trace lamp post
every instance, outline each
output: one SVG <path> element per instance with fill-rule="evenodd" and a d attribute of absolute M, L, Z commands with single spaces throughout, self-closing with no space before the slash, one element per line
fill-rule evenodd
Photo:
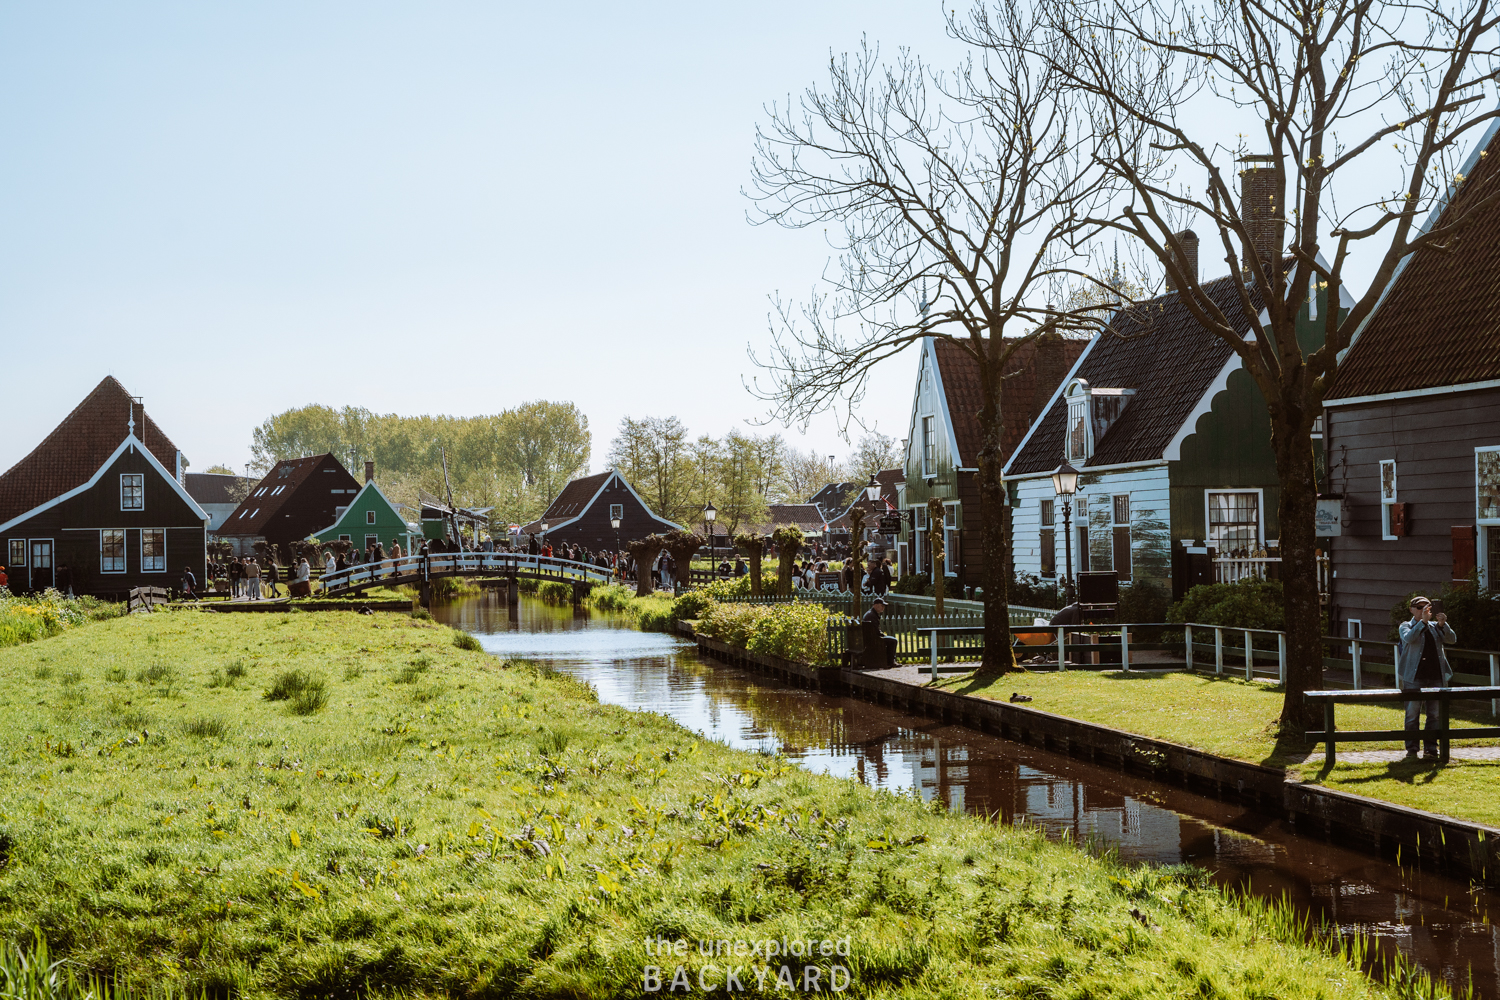
<path fill-rule="evenodd" d="M 546 535 L 549 527 L 548 523 L 545 519 L 540 523 L 540 528 L 543 535 L 542 545 L 545 547 L 547 543 Z"/>
<path fill-rule="evenodd" d="M 710 573 L 711 579 L 717 579 L 714 539 L 714 526 L 717 512 L 710 500 L 703 510 L 703 518 L 709 532 L 710 566 Z M 689 572 L 689 584 L 691 581 Z"/>
<path fill-rule="evenodd" d="M 1052 474 L 1055 493 L 1061 500 L 1064 524 L 1065 578 L 1064 583 L 1066 604 L 1073 604 L 1071 513 L 1071 498 L 1076 492 L 1079 472 L 1065 460 Z"/>
<path fill-rule="evenodd" d="M 619 531 L 621 524 L 621 517 L 611 517 L 610 523 L 616 538 L 616 549 L 613 561 L 615 566 L 617 578 L 619 577 L 620 555 Z"/>
<path fill-rule="evenodd" d="M 873 503 L 879 500 L 881 492 L 881 487 L 874 473 L 872 473 L 869 482 L 865 488 L 866 497 Z"/>

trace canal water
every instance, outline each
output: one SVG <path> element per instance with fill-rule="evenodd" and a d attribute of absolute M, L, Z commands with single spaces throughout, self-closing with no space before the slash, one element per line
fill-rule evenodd
<path fill-rule="evenodd" d="M 1462 991 L 1471 978 L 1476 996 L 1500 1000 L 1500 935 L 1491 919 L 1500 918 L 1500 894 L 1441 874 L 1422 872 L 1293 832 L 1286 824 L 1235 805 L 993 736 L 853 699 L 822 695 L 697 656 L 695 647 L 675 637 L 638 631 L 613 616 L 553 607 L 526 598 L 511 610 L 497 593 L 433 609 L 438 619 L 472 633 L 496 656 L 541 660 L 594 686 L 602 702 L 666 714 L 688 728 L 736 748 L 778 752 L 811 770 L 945 802 L 950 807 L 1039 826 L 1052 836 L 1106 843 L 1128 863 L 1197 864 L 1225 886 L 1288 900 L 1312 921 L 1367 935 Z"/>

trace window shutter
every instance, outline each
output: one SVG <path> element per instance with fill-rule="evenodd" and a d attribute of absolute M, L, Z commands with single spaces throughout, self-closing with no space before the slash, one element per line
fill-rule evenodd
<path fill-rule="evenodd" d="M 1467 582 L 1476 569 L 1476 528 L 1471 525 L 1457 525 L 1450 528 L 1452 552 L 1452 582 Z"/>

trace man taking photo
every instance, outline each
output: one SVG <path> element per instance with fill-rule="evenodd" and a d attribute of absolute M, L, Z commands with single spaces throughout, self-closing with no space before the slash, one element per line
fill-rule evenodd
<path fill-rule="evenodd" d="M 1399 625 L 1400 641 L 1397 652 L 1397 678 L 1400 691 L 1414 694 L 1424 688 L 1446 688 L 1451 680 L 1452 672 L 1443 649 L 1444 643 L 1453 644 L 1458 640 L 1441 610 L 1434 618 L 1431 601 L 1419 595 L 1410 601 L 1411 619 Z M 1405 750 L 1408 759 L 1415 758 L 1418 752 L 1418 719 L 1421 712 L 1426 714 L 1424 746 L 1425 756 L 1432 758 L 1438 755 L 1437 738 L 1433 734 L 1439 723 L 1439 701 L 1411 697 L 1405 704 Z"/>

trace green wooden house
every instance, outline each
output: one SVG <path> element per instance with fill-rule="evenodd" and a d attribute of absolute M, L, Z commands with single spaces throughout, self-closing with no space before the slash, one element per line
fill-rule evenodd
<path fill-rule="evenodd" d="M 335 522 L 327 528 L 312 534 L 319 542 L 329 542 L 341 539 L 349 541 L 362 550 L 377 542 L 389 553 L 393 544 L 399 542 L 404 554 L 410 554 L 414 546 L 419 548 L 423 539 L 421 532 L 405 521 L 396 505 L 386 498 L 373 481 L 367 481 L 347 506 L 338 508 Z"/>
<path fill-rule="evenodd" d="M 1005 467 L 1012 492 L 1012 542 L 1015 571 L 1060 581 L 1070 556 L 1073 571 L 1114 571 L 1122 584 L 1152 579 L 1178 599 L 1191 585 L 1276 575 L 1279 481 L 1275 466 L 1266 402 L 1231 347 L 1197 322 L 1175 291 L 1119 312 L 1110 325 L 1118 333 L 1095 337 L 1059 386 Z M 1247 338 L 1255 335 L 1264 319 L 1243 314 L 1236 274 L 1205 282 L 1202 287 Z M 1297 320 L 1304 350 L 1321 343 L 1326 289 L 1304 304 Z M 1049 475 L 1065 459 L 1081 472 L 1066 534 L 1061 500 L 1056 495 Z"/>

